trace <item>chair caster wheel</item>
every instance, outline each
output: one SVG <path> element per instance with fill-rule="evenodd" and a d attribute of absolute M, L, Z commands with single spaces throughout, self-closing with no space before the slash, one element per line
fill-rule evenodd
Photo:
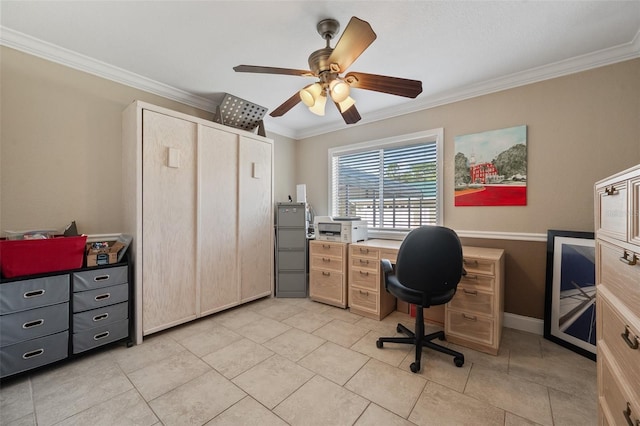
<path fill-rule="evenodd" d="M 439 336 L 438 335 L 438 339 L 441 341 L 445 341 L 446 339 L 447 338 L 443 335 Z"/>
<path fill-rule="evenodd" d="M 464 358 L 456 357 L 454 359 L 454 363 L 456 366 L 457 367 L 462 367 L 464 363 Z"/>
<path fill-rule="evenodd" d="M 379 348 L 383 348 L 383 342 L 379 340 L 377 340 L 376 343 L 376 347 Z"/>
<path fill-rule="evenodd" d="M 410 369 L 413 373 L 417 373 L 420 369 L 420 364 L 415 362 L 410 365 Z"/>

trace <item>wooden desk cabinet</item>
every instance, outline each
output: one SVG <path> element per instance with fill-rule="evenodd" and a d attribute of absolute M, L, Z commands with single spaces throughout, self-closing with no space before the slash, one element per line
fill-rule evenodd
<path fill-rule="evenodd" d="M 346 243 L 323 241 L 309 241 L 309 262 L 310 266 L 309 287 L 309 297 L 313 300 L 343 308 L 347 308 L 347 256 Z"/>
<path fill-rule="evenodd" d="M 504 251 L 500 249 L 495 249 L 472 247 L 463 247 L 464 267 L 468 274 L 462 277 L 455 296 L 445 307 L 445 334 L 448 341 L 467 347 L 494 355 L 498 352 L 501 336 L 504 307 Z"/>
<path fill-rule="evenodd" d="M 597 362 L 599 413 L 598 424 L 640 424 L 640 218 L 640 164 L 596 183 L 595 189 L 596 271 L 596 310 Z"/>

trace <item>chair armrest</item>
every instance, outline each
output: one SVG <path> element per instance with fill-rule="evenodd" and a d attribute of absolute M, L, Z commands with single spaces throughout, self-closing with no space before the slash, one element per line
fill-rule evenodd
<path fill-rule="evenodd" d="M 392 272 L 393 270 L 392 264 L 390 260 L 386 259 L 381 259 L 381 265 L 382 269 L 385 274 Z"/>

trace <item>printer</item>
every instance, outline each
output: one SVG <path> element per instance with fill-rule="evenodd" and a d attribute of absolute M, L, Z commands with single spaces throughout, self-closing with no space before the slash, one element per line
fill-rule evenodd
<path fill-rule="evenodd" d="M 331 241 L 347 243 L 354 243 L 368 240 L 367 222 L 362 220 L 358 217 L 340 217 L 316 216 L 314 221 L 315 235 L 316 240 L 325 241 Z"/>

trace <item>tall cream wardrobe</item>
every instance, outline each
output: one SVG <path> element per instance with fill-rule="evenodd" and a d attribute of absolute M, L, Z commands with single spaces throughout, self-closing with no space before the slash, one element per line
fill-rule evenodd
<path fill-rule="evenodd" d="M 264 137 L 145 103 L 136 100 L 123 113 L 123 167 L 124 225 L 126 233 L 133 235 L 132 251 L 135 274 L 135 342 L 142 343 L 143 336 L 271 294 L 273 286 L 273 171 L 273 142 Z"/>

